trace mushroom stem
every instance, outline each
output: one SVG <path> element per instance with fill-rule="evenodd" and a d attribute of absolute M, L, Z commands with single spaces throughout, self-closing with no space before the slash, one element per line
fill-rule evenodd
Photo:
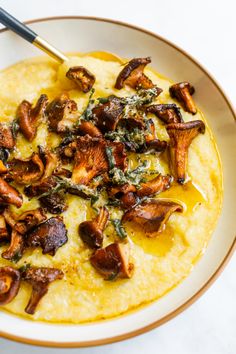
<path fill-rule="evenodd" d="M 100 210 L 100 211 L 96 219 L 97 224 L 99 228 L 103 231 L 105 228 L 109 215 L 109 213 L 106 207 L 102 207 Z"/>
<path fill-rule="evenodd" d="M 5 219 L 3 215 L 0 215 L 0 241 L 8 237 L 8 233 L 6 225 L 6 223 Z"/>
<path fill-rule="evenodd" d="M 22 255 L 24 247 L 24 240 L 23 235 L 22 235 L 15 230 L 12 230 L 11 238 L 11 242 L 10 245 L 7 250 L 2 253 L 2 258 L 16 262 L 22 257 Z"/>
<path fill-rule="evenodd" d="M 39 117 L 43 115 L 45 109 L 48 102 L 47 96 L 45 95 L 41 95 L 38 100 L 34 108 L 32 108 L 32 104 L 25 100 L 21 102 L 19 106 L 17 111 L 17 115 L 19 122 L 20 129 L 24 136 L 28 141 L 32 142 L 36 135 L 38 126 L 39 126 L 40 121 L 41 117 Z"/>
<path fill-rule="evenodd" d="M 46 295 L 48 291 L 48 284 L 38 283 L 34 284 L 33 284 L 31 296 L 29 301 L 25 309 L 25 312 L 32 315 L 33 313 L 34 315 L 37 306 L 40 301 L 44 295 Z"/>
<path fill-rule="evenodd" d="M 205 130 L 205 126 L 204 122 L 200 120 L 191 121 L 184 123 L 177 123 L 169 124 L 166 129 L 169 136 L 170 137 L 169 148 L 171 164 L 171 167 L 176 178 L 178 183 L 183 184 L 186 180 L 186 176 L 188 156 L 188 150 L 191 143 L 196 136 L 200 133 L 204 134 Z"/>
<path fill-rule="evenodd" d="M 9 204 L 13 204 L 14 205 L 18 208 L 22 206 L 23 201 L 22 197 L 18 191 L 13 187 L 7 183 L 4 179 L 0 178 L 0 199 L 2 199 L 3 203 Z"/>
<path fill-rule="evenodd" d="M 29 314 L 34 314 L 37 306 L 42 298 L 48 291 L 49 284 L 55 281 L 55 280 L 59 280 L 63 278 L 64 274 L 62 271 L 56 268 L 50 268 L 44 267 L 38 268 L 34 267 L 30 267 L 22 274 L 23 280 L 24 280 L 32 285 L 32 291 L 30 299 L 24 311 Z"/>

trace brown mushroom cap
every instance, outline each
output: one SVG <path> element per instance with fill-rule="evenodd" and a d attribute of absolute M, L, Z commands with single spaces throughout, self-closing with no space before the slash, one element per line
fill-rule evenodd
<path fill-rule="evenodd" d="M 54 193 L 50 193 L 49 195 L 39 198 L 40 203 L 43 208 L 48 212 L 52 214 L 60 214 L 66 210 L 67 210 L 68 206 L 65 200 L 65 195 L 63 191 L 62 192 Z"/>
<path fill-rule="evenodd" d="M 21 276 L 19 271 L 11 267 L 0 267 L 0 306 L 5 305 L 12 301 L 16 296 L 18 293 L 20 285 L 20 280 Z"/>
<path fill-rule="evenodd" d="M 54 169 L 53 175 L 56 176 L 60 176 L 68 178 L 71 178 L 72 174 L 72 172 L 71 171 L 67 169 L 62 167 L 63 166 L 59 166 L 58 169 L 57 167 L 55 171 Z"/>
<path fill-rule="evenodd" d="M 56 268 L 48 268 L 44 267 L 40 268 L 30 267 L 22 274 L 23 280 L 24 280 L 32 285 L 32 291 L 30 299 L 25 309 L 25 312 L 29 314 L 34 314 L 37 306 L 42 298 L 48 291 L 48 287 L 50 283 L 56 280 L 62 279 L 64 275 L 64 273 L 60 270 Z"/>
<path fill-rule="evenodd" d="M 54 256 L 59 247 L 63 246 L 68 240 L 66 227 L 61 217 L 53 217 L 35 227 L 33 230 L 28 233 L 27 238 L 27 245 L 30 247 L 36 247 L 40 246 L 43 250 L 42 254 L 49 254 Z"/>
<path fill-rule="evenodd" d="M 61 159 L 63 163 L 67 163 L 71 161 L 74 157 L 76 151 L 77 145 L 76 141 L 72 141 L 64 145 L 60 146 L 59 145 L 58 151 Z M 89 133 L 88 135 L 90 135 Z"/>
<path fill-rule="evenodd" d="M 88 184 L 91 179 L 104 172 L 108 171 L 108 164 L 106 159 L 105 150 L 106 144 L 105 140 L 97 138 L 93 138 L 88 135 L 77 139 L 77 147 L 75 155 L 75 161 L 73 170 L 72 175 L 72 181 L 77 184 Z"/>
<path fill-rule="evenodd" d="M 197 113 L 197 110 L 194 102 L 191 96 L 193 95 L 195 91 L 193 86 L 189 84 L 191 83 L 185 82 L 181 82 L 173 85 L 169 88 L 169 91 L 172 98 L 176 98 L 183 106 L 185 110 L 186 111 L 193 114 L 193 115 Z"/>
<path fill-rule="evenodd" d="M 11 128 L 5 124 L 4 123 L 0 123 L 0 147 L 2 147 L 8 149 L 12 149 L 15 145 L 15 143 Z"/>
<path fill-rule="evenodd" d="M 19 262 L 17 261 L 22 257 L 24 249 L 24 238 L 22 234 L 13 229 L 11 235 L 11 240 L 10 245 L 2 254 L 2 258 L 15 262 Z"/>
<path fill-rule="evenodd" d="M 4 210 L 3 215 L 7 224 L 12 228 L 10 245 L 7 250 L 2 253 L 2 258 L 17 262 L 22 256 L 26 245 L 25 238 L 25 234 L 31 229 L 43 221 L 47 219 L 42 208 L 38 208 L 34 210 L 29 210 L 23 213 L 18 216 L 14 215 L 9 209 Z"/>
<path fill-rule="evenodd" d="M 29 210 L 23 213 L 19 216 L 16 218 L 16 222 L 14 226 L 14 229 L 19 233 L 23 235 L 27 232 L 32 228 L 44 221 L 46 220 L 46 216 L 43 209 L 41 208 L 37 208 L 33 210 Z"/>
<path fill-rule="evenodd" d="M 5 179 L 0 178 L 0 202 L 6 204 L 12 204 L 16 206 L 18 208 L 22 206 L 23 200 L 21 194 L 13 187 L 4 180 Z"/>
<path fill-rule="evenodd" d="M 94 248 L 99 248 L 102 246 L 103 240 L 103 232 L 107 223 L 109 215 L 109 213 L 106 207 L 101 207 L 103 208 L 100 208 L 99 214 L 92 220 L 82 222 L 79 226 L 79 234 L 81 238 L 89 247 Z"/>
<path fill-rule="evenodd" d="M 60 162 L 58 157 L 56 153 L 53 152 L 46 148 L 47 149 L 45 149 L 40 146 L 39 147 L 39 155 L 44 165 L 44 170 L 43 174 L 41 178 L 42 180 L 47 178 L 51 176 L 55 170 L 59 167 Z"/>
<path fill-rule="evenodd" d="M 94 84 L 96 79 L 95 77 L 89 70 L 82 66 L 74 66 L 76 67 L 72 67 L 67 71 L 66 76 L 69 79 L 75 82 L 79 88 L 82 92 L 86 93 L 90 91 Z"/>
<path fill-rule="evenodd" d="M 122 116 L 124 106 L 121 99 L 113 95 L 112 95 L 107 98 L 108 101 L 102 104 L 101 103 L 96 106 L 92 109 L 93 118 L 97 127 L 101 130 L 102 134 L 103 133 L 110 131 L 114 131 L 116 129 L 117 125 L 120 120 Z"/>
<path fill-rule="evenodd" d="M 176 203 L 171 201 L 162 200 L 154 199 L 150 199 L 152 200 L 146 201 L 135 207 L 125 212 L 122 218 L 122 222 L 131 222 L 135 224 L 144 231 L 147 236 L 151 237 L 155 237 L 159 233 L 163 231 L 166 223 L 173 212 L 182 212 L 183 210 L 182 205 Z"/>
<path fill-rule="evenodd" d="M 90 260 L 93 267 L 107 280 L 111 280 L 115 278 L 130 278 L 132 275 L 134 266 L 129 261 L 130 245 L 121 243 L 113 243 L 104 248 L 101 248 L 95 251 L 95 253 L 91 256 Z"/>
<path fill-rule="evenodd" d="M 203 121 L 199 120 L 191 121 L 184 123 L 174 123 L 167 125 L 167 132 L 170 138 L 169 146 L 171 165 L 174 175 L 179 183 L 183 184 L 186 179 L 186 175 L 188 155 L 188 149 L 190 145 L 193 140 L 199 133 L 204 134 L 205 130 L 205 125 Z"/>
<path fill-rule="evenodd" d="M 77 146 L 75 156 L 75 161 L 73 170 L 72 175 L 72 181 L 77 184 L 87 184 L 95 177 L 108 171 L 109 167 L 107 159 L 106 150 L 107 146 L 112 147 L 113 151 L 114 158 L 116 163 L 116 167 L 121 168 L 123 171 L 126 167 L 126 155 L 123 143 L 115 142 L 107 142 L 100 138 L 93 138 L 87 135 L 77 139 Z"/>
<path fill-rule="evenodd" d="M 40 158 L 39 154 L 34 152 L 29 158 L 22 160 L 24 159 L 18 159 L 14 158 L 9 162 L 10 170 L 11 175 L 16 182 L 20 184 L 28 184 L 37 182 L 42 176 L 44 172 L 44 166 L 42 161 Z"/>
<path fill-rule="evenodd" d="M 107 189 L 108 195 L 111 197 L 120 198 L 124 195 L 130 192 L 136 192 L 136 190 L 137 190 L 135 186 L 127 183 L 126 184 L 120 185 L 116 185 L 111 187 Z"/>
<path fill-rule="evenodd" d="M 150 196 L 156 194 L 158 194 L 170 188 L 173 181 L 173 177 L 169 175 L 164 176 L 160 174 L 158 176 L 153 179 L 141 184 L 139 189 L 137 189 L 137 196 L 141 198 L 145 196 Z"/>
<path fill-rule="evenodd" d="M 55 176 L 51 176 L 47 178 L 46 178 L 39 182 L 39 183 L 27 186 L 24 188 L 24 192 L 27 197 L 31 198 L 39 196 L 44 193 L 49 192 L 47 191 L 51 190 L 56 187 L 57 183 L 56 177 Z"/>
<path fill-rule="evenodd" d="M 32 108 L 32 104 L 27 101 L 26 100 L 22 101 L 17 110 L 17 116 L 19 123 L 20 129 L 23 134 L 27 140 L 31 141 L 35 138 L 37 131 L 38 126 L 40 122 L 40 116 L 42 116 L 48 102 L 48 99 L 46 95 L 42 94 L 39 98 L 34 108 Z"/>
<path fill-rule="evenodd" d="M 107 190 L 109 197 L 114 198 L 116 198 L 120 200 L 120 207 L 126 209 L 131 207 L 136 204 L 137 200 L 136 195 L 136 190 L 137 190 L 135 186 L 127 183 L 123 185 L 116 185 L 109 188 Z"/>
<path fill-rule="evenodd" d="M 156 116 L 166 124 L 175 123 L 179 123 L 183 122 L 183 120 L 179 107 L 176 106 L 178 105 L 172 104 L 154 104 L 147 107 L 146 108 L 146 112 L 149 113 L 155 114 Z"/>
<path fill-rule="evenodd" d="M 4 218 L 6 223 L 12 228 L 14 228 L 16 222 L 16 218 L 14 214 L 11 212 L 9 208 L 5 208 L 2 214 L 2 215 Z"/>
<path fill-rule="evenodd" d="M 92 137 L 98 137 L 96 138 L 102 137 L 102 134 L 100 130 L 91 122 L 87 121 L 84 121 L 78 126 L 77 131 L 78 133 L 83 136 L 83 135 L 87 135 L 87 134 Z"/>
<path fill-rule="evenodd" d="M 49 191 L 53 191 L 47 195 L 40 197 L 39 199 L 41 206 L 49 212 L 53 214 L 59 214 L 66 210 L 67 208 L 67 204 L 65 198 L 65 194 L 63 191 L 55 192 L 54 193 L 54 189 L 57 185 L 57 180 L 55 176 L 51 176 L 44 179 L 38 183 L 33 185 L 26 186 L 24 189 L 24 193 L 25 193 L 27 197 L 31 198 L 39 196 L 49 192 Z M 72 172 L 68 171 L 70 173 L 69 177 L 71 177 L 71 173 Z"/>
<path fill-rule="evenodd" d="M 144 89 L 148 89 L 154 87 L 154 85 L 152 82 L 143 72 L 147 64 L 151 63 L 151 59 L 152 58 L 149 57 L 145 58 L 135 58 L 129 61 L 122 70 L 119 74 L 116 81 L 115 86 L 116 89 L 121 89 L 126 85 L 127 85 L 135 89 L 139 87 L 143 88 Z"/>
<path fill-rule="evenodd" d="M 116 142 L 108 141 L 106 143 L 108 148 L 109 147 L 112 148 L 112 152 L 114 157 L 115 165 L 115 167 L 124 171 L 127 169 L 127 157 L 125 149 L 124 144 L 120 142 Z"/>
<path fill-rule="evenodd" d="M 109 197 L 114 198 L 120 199 L 120 207 L 126 209 L 130 208 L 136 204 L 139 198 L 143 198 L 143 197 L 161 193 L 170 187 L 173 181 L 173 177 L 169 175 L 164 176 L 160 174 L 157 177 L 144 183 L 141 183 L 139 188 L 136 187 L 127 183 L 123 185 L 113 186 L 107 189 Z"/>
<path fill-rule="evenodd" d="M 76 121 L 78 117 L 77 106 L 76 102 L 72 100 L 70 100 L 68 95 L 66 94 L 62 94 L 61 96 L 54 99 L 47 107 L 45 111 L 45 114 L 48 120 L 50 130 L 59 133 L 63 133 L 72 128 L 73 125 Z"/>
<path fill-rule="evenodd" d="M 127 209 L 133 206 L 137 203 L 137 199 L 136 194 L 132 192 L 127 192 L 129 193 L 124 194 L 120 199 L 121 204 L 120 205 L 122 208 Z"/>

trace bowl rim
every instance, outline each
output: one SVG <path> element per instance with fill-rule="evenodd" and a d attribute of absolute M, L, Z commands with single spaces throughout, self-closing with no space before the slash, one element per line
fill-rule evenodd
<path fill-rule="evenodd" d="M 120 341 L 134 337 L 138 335 L 143 334 L 165 323 L 175 317 L 186 309 L 201 297 L 217 279 L 223 271 L 236 250 L 236 235 L 225 257 L 211 277 L 206 282 L 203 286 L 184 303 L 176 309 L 160 319 L 152 323 L 137 330 L 113 337 L 96 340 L 77 342 L 54 342 L 30 339 L 24 337 L 12 335 L 5 332 L 0 331 L 0 337 L 27 344 L 48 347 L 67 348 L 86 347 L 95 346 L 114 343 Z M 204 72 L 220 93 L 232 114 L 236 123 L 236 112 L 233 107 L 232 103 L 223 90 L 217 81 L 208 71 L 208 70 L 193 57 L 177 45 L 162 36 L 138 26 L 117 20 L 99 17 L 89 16 L 52 16 L 29 20 L 24 22 L 26 24 L 58 20 L 89 20 L 114 24 L 141 32 L 153 37 L 167 44 L 185 56 Z M 0 29 L 0 34 L 10 30 L 6 28 Z"/>

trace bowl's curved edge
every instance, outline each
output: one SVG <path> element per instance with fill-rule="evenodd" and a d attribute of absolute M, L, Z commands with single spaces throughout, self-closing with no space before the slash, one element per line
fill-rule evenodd
<path fill-rule="evenodd" d="M 201 288 L 189 299 L 175 310 L 167 315 L 151 324 L 137 330 L 113 337 L 94 341 L 74 342 L 60 342 L 40 341 L 12 335 L 1 331 L 0 336 L 1 337 L 26 344 L 36 345 L 48 347 L 67 348 L 97 346 L 117 342 L 145 333 L 167 322 L 185 310 L 196 301 L 204 294 L 220 275 L 228 263 L 236 249 L 236 236 L 229 250 L 225 257 L 215 272 Z M 48 17 L 30 20 L 23 23 L 28 24 L 53 20 L 68 20 L 72 19 L 89 20 L 112 23 L 113 24 L 117 24 L 121 26 L 126 27 L 145 33 L 162 41 L 183 54 L 203 71 L 206 75 L 216 87 L 224 99 L 236 122 L 236 112 L 235 112 L 232 104 L 220 85 L 210 73 L 194 58 L 182 49 L 168 40 L 150 31 L 144 29 L 135 25 L 133 25 L 116 20 L 87 16 L 58 16 L 54 17 Z M 0 34 L 9 30 L 5 28 L 0 30 Z"/>

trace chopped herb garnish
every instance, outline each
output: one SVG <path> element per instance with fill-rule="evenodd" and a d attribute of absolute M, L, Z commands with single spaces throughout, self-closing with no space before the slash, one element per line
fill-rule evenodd
<path fill-rule="evenodd" d="M 127 105 L 139 107 L 143 105 L 151 103 L 155 98 L 156 97 L 158 92 L 156 87 L 152 87 L 154 88 L 146 89 L 139 89 L 137 93 L 138 94 L 133 95 L 129 97 L 125 97 L 121 99 L 124 104 Z"/>
<path fill-rule="evenodd" d="M 25 264 L 18 269 L 21 273 L 23 273 L 32 266 L 31 265 L 30 263 L 27 263 Z"/>
<path fill-rule="evenodd" d="M 98 195 L 94 195 L 92 196 L 91 197 L 91 206 L 92 206 L 98 201 L 99 197 Z"/>
<path fill-rule="evenodd" d="M 17 251 L 11 259 L 12 262 L 17 263 L 22 257 L 21 251 L 18 252 Z"/>
<path fill-rule="evenodd" d="M 95 101 L 92 97 L 95 91 L 95 90 L 93 87 L 90 92 L 89 99 L 88 103 L 84 111 L 77 122 L 76 121 L 76 125 L 79 125 L 82 119 L 83 120 L 87 121 L 90 120 L 92 117 L 92 110 L 95 106 Z"/>
<path fill-rule="evenodd" d="M 121 220 L 119 219 L 115 219 L 111 220 L 112 223 L 118 236 L 122 239 L 126 238 L 127 236 L 127 234 L 123 226 L 122 225 Z"/>
<path fill-rule="evenodd" d="M 6 163 L 8 159 L 10 154 L 8 149 L 1 147 L 0 148 L 0 160 L 4 163 Z"/>
<path fill-rule="evenodd" d="M 148 166 L 148 162 L 145 160 L 142 164 L 135 169 L 134 170 L 130 170 L 125 172 L 120 169 L 115 167 L 109 171 L 110 178 L 112 183 L 120 185 L 128 183 L 138 187 L 140 183 L 145 181 L 144 177 L 141 174 L 146 173 L 146 169 Z"/>
<path fill-rule="evenodd" d="M 100 104 L 104 104 L 110 101 L 109 100 L 109 99 L 105 97 L 101 97 L 96 99 L 98 100 Z"/>
<path fill-rule="evenodd" d="M 114 272 L 106 279 L 104 280 L 109 281 L 115 280 L 118 274 L 118 272 Z"/>
<path fill-rule="evenodd" d="M 57 183 L 55 187 L 44 193 L 43 193 L 37 197 L 41 198 L 58 192 L 67 190 L 69 193 L 74 194 L 83 194 L 88 198 L 95 198 L 97 195 L 97 190 L 92 189 L 86 186 L 87 185 L 78 184 L 78 185 L 73 183 L 70 179 L 66 178 L 55 177 Z"/>
<path fill-rule="evenodd" d="M 115 131 L 105 133 L 105 137 L 110 140 L 113 141 L 126 143 L 130 143 L 132 145 L 133 149 L 137 150 L 143 146 L 145 145 L 145 131 L 137 128 L 135 128 L 131 131 L 128 131 L 128 130 L 122 127 L 120 127 Z"/>
<path fill-rule="evenodd" d="M 19 124 L 17 119 L 15 119 L 12 121 L 12 125 L 11 126 L 12 132 L 14 139 L 16 139 L 18 131 L 19 131 Z"/>
<path fill-rule="evenodd" d="M 105 150 L 106 152 L 107 160 L 108 158 L 109 170 L 115 169 L 114 168 L 116 163 L 115 159 L 113 155 L 113 152 L 112 147 L 107 146 Z"/>
<path fill-rule="evenodd" d="M 115 199 L 113 200 L 109 200 L 107 204 L 108 206 L 112 206 L 116 207 L 120 206 L 120 200 Z"/>

